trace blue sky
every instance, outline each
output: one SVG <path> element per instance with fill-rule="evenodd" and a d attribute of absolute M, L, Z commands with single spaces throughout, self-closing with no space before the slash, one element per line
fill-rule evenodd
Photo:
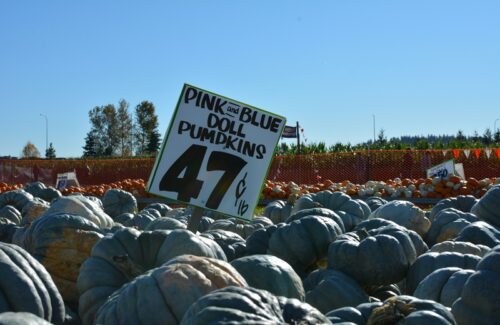
<path fill-rule="evenodd" d="M 373 115 L 376 122 L 376 133 L 383 128 L 387 137 L 407 135 L 454 134 L 460 129 L 467 135 L 493 128 L 500 113 L 500 1 L 426 0 L 412 1 L 135 1 L 0 0 L 0 106 L 3 138 L 0 143 L 0 155 L 18 156 L 26 143 L 31 140 L 45 154 L 45 120 L 41 113 L 48 117 L 49 142 L 53 143 L 58 157 L 77 157 L 81 155 L 85 136 L 90 129 L 88 111 L 96 106 L 127 100 L 132 108 L 144 99 L 155 103 L 160 124 L 160 133 L 165 133 L 182 86 L 186 82 L 287 117 L 290 125 L 300 121 L 308 142 L 324 141 L 328 144 L 339 142 L 359 143 L 373 138 Z"/>

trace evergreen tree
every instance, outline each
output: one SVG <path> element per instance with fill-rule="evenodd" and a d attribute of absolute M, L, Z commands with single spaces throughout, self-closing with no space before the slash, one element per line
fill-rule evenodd
<path fill-rule="evenodd" d="M 135 147 L 137 155 L 143 155 L 149 152 L 156 152 L 160 142 L 159 139 L 160 136 L 157 129 L 158 127 L 158 118 L 155 112 L 155 108 L 154 104 L 148 101 L 144 101 L 136 106 L 135 111 L 135 116 L 136 120 L 135 127 L 135 139 L 136 143 Z M 156 146 L 156 150 L 151 151 L 148 149 L 154 149 Z M 151 135 L 156 132 L 158 135 Z"/>
<path fill-rule="evenodd" d="M 92 148 L 88 148 L 89 156 L 103 156 L 106 147 L 105 120 L 102 106 L 97 106 L 89 111 L 89 117 L 91 125 L 91 130 L 88 132 L 86 142 L 91 138 L 92 144 Z M 84 154 L 85 157 L 85 151 Z"/>
<path fill-rule="evenodd" d="M 147 148 L 146 150 L 148 154 L 152 155 L 156 155 L 160 147 L 161 143 L 161 137 L 159 132 L 155 130 L 153 130 L 149 135 L 147 144 Z"/>
<path fill-rule="evenodd" d="M 123 157 L 132 155 L 132 119 L 128 111 L 129 104 L 123 98 L 119 103 L 117 115 L 117 130 L 119 137 L 119 155 Z"/>
<path fill-rule="evenodd" d="M 89 131 L 85 139 L 85 144 L 83 147 L 84 151 L 82 156 L 86 158 L 91 157 L 95 157 L 97 156 L 96 147 L 96 137 L 94 133 L 95 132 Z"/>
<path fill-rule="evenodd" d="M 487 128 L 484 133 L 482 137 L 482 143 L 487 146 L 488 145 L 490 145 L 493 141 L 493 135 L 490 129 L 488 128 Z"/>
<path fill-rule="evenodd" d="M 116 109 L 114 105 L 110 104 L 104 106 L 103 111 L 105 125 L 105 156 L 111 156 L 115 155 L 119 146 L 120 142 L 120 134 L 118 124 L 118 117 Z"/>
<path fill-rule="evenodd" d="M 52 143 L 50 143 L 48 148 L 46 149 L 45 156 L 48 159 L 55 159 L 56 157 L 56 152 L 54 148 Z"/>
<path fill-rule="evenodd" d="M 387 139 L 385 135 L 385 131 L 384 129 L 380 129 L 380 130 L 377 137 L 377 144 L 381 146 L 385 145 L 387 143 Z"/>

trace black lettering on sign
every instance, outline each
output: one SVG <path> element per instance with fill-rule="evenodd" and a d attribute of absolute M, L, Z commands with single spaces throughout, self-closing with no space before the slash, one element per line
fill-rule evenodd
<path fill-rule="evenodd" d="M 189 202 L 191 198 L 197 198 L 204 182 L 197 179 L 201 165 L 207 149 L 205 146 L 196 145 L 192 145 L 177 159 L 167 171 L 160 181 L 159 186 L 159 190 L 164 191 L 178 192 L 178 200 L 182 201 Z M 178 176 L 185 170 L 183 178 Z"/>
<path fill-rule="evenodd" d="M 190 202 L 191 198 L 198 198 L 200 192 L 204 183 L 203 181 L 197 179 L 208 147 L 193 144 L 173 163 L 161 179 L 159 185 L 159 190 L 174 192 L 178 193 L 177 199 L 185 202 Z M 206 207 L 212 209 L 217 209 L 228 189 L 247 162 L 241 158 L 225 152 L 217 151 L 213 151 L 208 158 L 207 171 L 211 171 L 220 170 L 225 171 L 212 191 L 206 203 Z M 184 172 L 183 176 L 180 175 Z"/>
<path fill-rule="evenodd" d="M 220 170 L 224 170 L 225 172 L 222 176 L 209 197 L 206 206 L 209 208 L 216 209 L 219 205 L 223 197 L 241 170 L 247 163 L 246 161 L 239 157 L 225 152 L 215 151 L 210 155 L 207 167 L 207 171 Z"/>

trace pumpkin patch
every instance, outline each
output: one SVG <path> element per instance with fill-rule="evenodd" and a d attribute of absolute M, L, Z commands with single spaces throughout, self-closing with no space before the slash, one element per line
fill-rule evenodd
<path fill-rule="evenodd" d="M 324 182 L 313 191 L 306 191 L 298 184 L 280 188 L 289 195 L 286 200 L 270 202 L 250 223 L 211 212 L 203 215 L 195 233 L 186 229 L 192 213 L 192 208 L 180 206 L 173 208 L 164 203 L 153 203 L 139 211 L 137 192 L 108 188 L 98 196 L 67 192 L 48 201 L 42 198 L 43 185 L 37 184 L 27 188 L 30 192 L 18 189 L 0 194 L 0 238 L 12 258 L 21 251 L 42 278 L 35 286 L 36 292 L 23 308 L 3 308 L 9 312 L 27 312 L 58 324 L 65 318 L 81 324 L 136 322 L 159 322 L 185 324 L 200 324 L 230 319 L 237 323 L 246 321 L 319 323 L 324 324 L 346 321 L 362 324 L 400 321 L 448 324 L 471 324 L 477 314 L 488 322 L 498 319 L 496 302 L 484 301 L 479 309 L 472 296 L 495 297 L 497 290 L 496 256 L 500 242 L 500 230 L 497 224 L 497 186 L 485 181 L 463 183 L 461 179 L 426 180 L 416 185 L 411 179 L 384 184 L 378 182 L 357 186 Z M 395 195 L 398 184 L 411 191 L 412 185 L 430 193 L 431 185 L 439 194 L 447 186 L 451 195 L 454 186 L 470 184 L 475 190 L 489 188 L 481 197 L 462 195 L 444 197 L 432 208 L 425 209 L 407 201 L 407 194 Z M 13 282 L 30 286 L 18 271 L 8 276 Z M 4 295 L 12 294 L 5 281 L 0 281 Z M 380 195 L 364 197 L 367 193 L 369 188 Z M 8 302 L 0 296 L 0 306 L 10 306 Z M 12 296 L 18 307 L 24 301 Z M 254 306 L 244 305 L 251 300 Z"/>

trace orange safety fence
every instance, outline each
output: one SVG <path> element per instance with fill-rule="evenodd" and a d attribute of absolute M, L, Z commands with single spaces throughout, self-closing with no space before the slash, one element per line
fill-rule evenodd
<path fill-rule="evenodd" d="M 300 155 L 274 156 L 268 175 L 269 180 L 300 183 L 305 184 L 313 184 L 322 179 L 328 179 L 335 182 L 346 180 L 359 184 L 363 184 L 370 180 L 379 180 L 383 181 L 397 177 L 404 178 L 421 178 L 426 176 L 426 169 L 430 167 L 451 159 L 463 164 L 466 177 L 473 177 L 477 179 L 500 176 L 500 148 L 483 149 L 411 150 L 380 150 Z M 154 164 L 154 158 L 119 158 L 114 159 L 58 159 L 52 160 L 38 159 L 34 160 L 14 159 L 0 159 L 0 182 L 15 184 L 23 184 L 39 180 L 50 186 L 55 186 L 58 173 L 75 171 L 80 185 L 93 185 L 116 182 L 125 179 L 148 179 Z"/>

